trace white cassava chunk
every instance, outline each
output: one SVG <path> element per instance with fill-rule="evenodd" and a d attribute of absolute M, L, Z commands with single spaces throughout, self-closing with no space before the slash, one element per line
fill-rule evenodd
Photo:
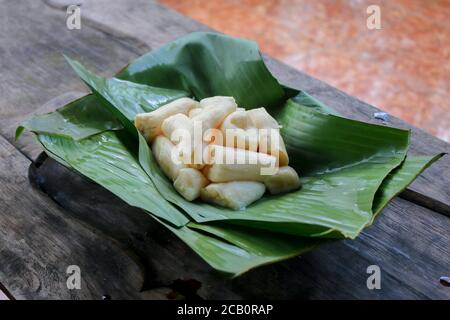
<path fill-rule="evenodd" d="M 180 169 L 177 177 L 174 182 L 174 186 L 177 191 L 188 201 L 192 201 L 199 197 L 201 189 L 207 185 L 208 181 L 199 170 L 192 168 L 184 168 Z"/>
<path fill-rule="evenodd" d="M 206 157 L 208 162 L 211 166 L 207 168 L 204 172 L 206 176 L 210 181 L 215 182 L 244 181 L 244 180 L 255 181 L 265 181 L 266 175 L 273 174 L 277 171 L 277 159 L 273 156 L 267 154 L 241 149 L 230 148 L 217 145 L 209 145 Z"/>
<path fill-rule="evenodd" d="M 177 159 L 176 155 L 176 150 L 174 144 L 166 137 L 162 135 L 158 135 L 153 141 L 151 146 L 152 152 L 154 156 L 160 167 L 167 177 L 173 181 L 178 177 L 180 169 L 187 167 L 181 161 L 181 159 Z"/>
<path fill-rule="evenodd" d="M 171 116 L 167 118 L 163 121 L 161 125 L 161 129 L 162 133 L 174 143 L 180 155 L 181 159 L 183 163 L 188 164 L 192 163 L 192 155 L 194 151 L 194 147 L 193 124 L 192 120 L 184 114 L 179 113 Z"/>
<path fill-rule="evenodd" d="M 234 97 L 228 96 L 214 96 L 212 97 L 201 99 L 199 104 L 200 108 L 206 109 L 212 107 L 218 107 L 216 106 L 222 107 L 226 107 L 230 105 L 233 105 L 237 107 Z"/>
<path fill-rule="evenodd" d="M 199 170 L 201 170 L 205 167 L 204 156 L 208 149 L 208 144 L 206 141 L 202 141 L 199 143 L 195 143 L 194 145 L 194 149 L 192 154 L 191 163 L 189 163 L 189 167 L 195 168 Z"/>
<path fill-rule="evenodd" d="M 201 163 L 195 164 L 194 162 L 193 164 L 189 164 L 188 167 L 193 168 L 199 170 L 203 170 L 205 168 L 205 164 Z"/>
<path fill-rule="evenodd" d="M 226 117 L 222 123 L 220 128 L 222 132 L 224 139 L 224 145 L 228 147 L 252 150 L 253 151 L 257 151 L 258 147 L 258 131 L 256 127 L 246 111 L 244 110 L 237 110 Z"/>
<path fill-rule="evenodd" d="M 279 125 L 277 121 L 267 112 L 265 108 L 258 108 L 254 109 L 248 110 L 248 114 L 257 128 L 269 128 L 278 129 Z"/>
<path fill-rule="evenodd" d="M 185 130 L 188 135 L 192 136 L 193 126 L 192 120 L 184 114 L 179 113 L 168 117 L 162 122 L 161 126 L 161 130 L 163 134 L 173 142 L 175 143 L 179 142 L 177 138 L 179 138 L 179 134 L 183 132 L 177 132 L 178 134 L 176 138 L 171 136 L 178 130 Z"/>
<path fill-rule="evenodd" d="M 165 119 L 161 126 L 162 133 L 174 143 L 179 151 L 183 163 L 191 165 L 196 168 L 203 168 L 203 150 L 207 147 L 207 143 L 202 140 L 202 135 L 199 130 L 197 138 L 195 135 L 194 121 L 185 115 L 183 114 L 176 114 Z"/>
<path fill-rule="evenodd" d="M 275 194 L 289 192 L 295 190 L 299 188 L 301 184 L 297 173 L 292 167 L 286 166 L 284 167 L 280 167 L 277 173 L 271 176 L 267 176 L 264 182 L 267 188 L 271 194 Z"/>
<path fill-rule="evenodd" d="M 147 113 L 141 113 L 136 115 L 135 120 L 135 125 L 137 129 L 141 132 L 147 141 L 147 142 L 151 142 L 157 135 L 161 134 L 161 125 L 164 120 L 168 117 L 179 113 L 186 114 L 193 108 L 198 107 L 199 103 L 196 101 L 189 98 L 180 98 L 161 107 L 151 112 Z"/>
<path fill-rule="evenodd" d="M 259 132 L 258 151 L 276 156 L 279 160 L 280 166 L 287 166 L 289 162 L 289 158 L 286 150 L 284 142 L 279 132 L 280 127 L 276 120 L 263 108 L 258 108 L 247 111 L 249 116 L 257 128 L 260 129 Z M 265 129 L 265 132 L 261 130 L 261 129 Z"/>
<path fill-rule="evenodd" d="M 300 187 L 300 180 L 295 170 L 287 165 L 289 161 L 285 146 L 280 134 L 278 122 L 263 108 L 248 110 L 238 107 L 234 98 L 225 96 L 216 96 L 197 101 L 187 98 L 181 98 L 163 106 L 152 112 L 135 115 L 135 125 L 151 146 L 152 152 L 159 166 L 166 176 L 173 181 L 173 186 L 181 196 L 190 202 L 200 197 L 204 201 L 237 210 L 241 210 L 262 197 L 267 189 L 272 195 L 292 191 Z"/>
<path fill-rule="evenodd" d="M 269 129 L 271 130 L 264 133 L 259 129 L 258 150 L 260 152 L 270 154 L 278 158 L 279 164 L 281 166 L 287 166 L 289 163 L 289 159 L 283 139 L 279 133 L 279 129 Z M 273 130 L 278 130 L 274 132 Z"/>
<path fill-rule="evenodd" d="M 194 108 L 190 110 L 188 116 L 191 118 L 203 111 L 203 109 L 201 108 Z"/>
<path fill-rule="evenodd" d="M 233 97 L 226 97 L 216 96 L 218 97 L 207 98 L 200 101 L 200 105 L 203 109 L 203 110 L 191 118 L 195 121 L 198 121 L 202 123 L 203 132 L 209 129 L 218 128 L 225 118 L 227 116 L 232 112 L 236 111 L 237 106 L 235 101 Z"/>
<path fill-rule="evenodd" d="M 201 200 L 212 203 L 231 208 L 235 210 L 241 210 L 262 197 L 265 191 L 265 186 L 263 183 L 252 181 L 231 181 L 233 182 L 219 183 L 212 183 L 201 190 Z"/>

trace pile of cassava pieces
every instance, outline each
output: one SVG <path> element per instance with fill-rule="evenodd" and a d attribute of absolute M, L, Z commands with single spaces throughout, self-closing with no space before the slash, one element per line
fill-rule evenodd
<path fill-rule="evenodd" d="M 203 99 L 199 102 L 189 98 L 180 98 L 151 112 L 135 115 L 135 125 L 150 145 L 155 158 L 165 175 L 172 180 L 175 188 L 186 200 L 193 201 L 199 197 L 204 201 L 235 209 L 240 210 L 262 197 L 267 189 L 272 194 L 292 191 L 300 187 L 299 178 L 295 170 L 288 166 L 289 160 L 284 143 L 280 135 L 278 122 L 263 108 L 247 110 L 238 107 L 233 97 L 217 96 Z"/>

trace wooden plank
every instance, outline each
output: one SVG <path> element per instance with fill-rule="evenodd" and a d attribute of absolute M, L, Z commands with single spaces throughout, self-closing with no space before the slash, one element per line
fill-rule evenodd
<path fill-rule="evenodd" d="M 120 242 L 128 245 L 142 260 L 146 268 L 146 280 L 145 289 L 152 289 L 160 287 L 170 287 L 178 280 L 194 278 L 203 283 L 208 284 L 212 279 L 216 279 L 216 275 L 206 263 L 195 255 L 190 248 L 185 245 L 179 239 L 140 209 L 129 206 L 119 198 L 97 184 L 87 180 L 75 172 L 69 170 L 48 157 L 47 159 L 32 166 L 30 170 L 30 179 L 62 207 L 67 209 L 67 213 L 85 222 Z M 195 290 L 191 292 L 184 292 L 188 297 L 196 294 Z M 71 180 L 70 184 L 64 183 Z"/>
<path fill-rule="evenodd" d="M 40 167 L 33 170 L 33 180 L 38 181 L 41 188 L 69 212 L 122 242 L 126 242 L 145 259 L 148 270 L 147 287 L 170 286 L 178 279 L 194 279 L 203 285 L 197 292 L 201 297 L 210 299 L 229 298 L 256 298 L 281 299 L 285 298 L 328 299 L 342 298 L 347 299 L 450 299 L 450 291 L 439 283 L 439 277 L 450 275 L 450 238 L 446 236 L 450 231 L 450 220 L 446 217 L 399 198 L 393 200 L 373 226 L 365 230 L 356 241 L 347 240 L 324 245 L 301 257 L 257 269 L 234 280 L 227 280 L 219 276 L 186 246 L 165 229 L 153 223 L 152 219 L 140 210 L 130 207 L 103 188 L 82 178 L 77 174 L 68 170 L 51 159 L 46 159 Z M 378 265 L 381 269 L 381 290 L 368 290 L 366 286 L 367 275 L 366 270 L 369 265 Z M 193 288 L 187 295 L 197 294 Z M 63 181 L 71 181 L 70 186 Z"/>
<path fill-rule="evenodd" d="M 121 39 L 126 38 L 142 47 L 156 48 L 167 42 L 190 32 L 199 31 L 210 31 L 210 28 L 171 10 L 159 5 L 153 1 L 144 0 L 132 1 L 121 0 L 112 2 L 107 0 L 86 0 L 83 4 L 84 12 L 82 17 L 91 22 L 92 27 L 111 34 Z M 305 91 L 311 94 L 336 110 L 346 117 L 373 123 L 382 124 L 372 116 L 378 109 L 318 80 L 265 55 L 265 60 L 272 73 L 283 83 Z M 409 200 L 444 214 L 450 215 L 450 157 L 444 157 L 423 174 L 411 185 L 403 196 Z M 426 133 L 420 129 L 416 128 L 397 118 L 392 117 L 388 125 L 412 130 L 412 137 L 411 154 L 435 154 L 443 152 L 450 152 L 450 145 L 441 140 Z M 70 1 L 66 0 L 47 0 L 47 3 L 56 8 L 65 9 Z"/>
<path fill-rule="evenodd" d="M 17 149 L 4 139 L 0 137 L 0 271 L 0 282 L 16 299 L 99 299 L 106 294 L 112 297 L 125 299 L 140 298 L 139 292 L 143 286 L 144 278 L 143 268 L 134 256 L 122 248 L 121 244 L 69 216 L 64 215 L 61 209 L 44 194 L 30 185 L 27 174 L 30 163 Z M 69 290 L 66 285 L 67 277 L 66 270 L 69 265 L 78 265 L 81 271 L 81 289 Z"/>
<path fill-rule="evenodd" d="M 144 50 L 134 43 L 132 44 L 125 38 L 114 37 L 84 25 L 81 30 L 68 30 L 66 26 L 66 13 L 49 7 L 41 1 L 21 1 L 15 2 L 0 0 L 0 21 L 2 25 L 2 31 L 0 35 L 1 51 L 0 67 L 2 71 L 2 80 L 0 84 L 0 134 L 16 145 L 30 158 L 39 154 L 33 140 L 28 138 L 14 142 L 14 133 L 16 126 L 23 120 L 28 117 L 49 100 L 69 91 L 87 92 L 85 86 L 67 64 L 63 58 L 62 53 L 82 61 L 101 74 L 110 76 L 139 55 Z"/>

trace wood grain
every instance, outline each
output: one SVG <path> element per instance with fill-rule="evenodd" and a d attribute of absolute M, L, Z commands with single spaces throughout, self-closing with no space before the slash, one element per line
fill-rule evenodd
<path fill-rule="evenodd" d="M 220 279 L 211 268 L 190 249 L 168 230 L 164 228 L 141 209 L 132 207 L 99 185 L 84 178 L 76 172 L 69 170 L 43 154 L 38 164 L 32 165 L 30 169 L 30 179 L 56 202 L 65 209 L 67 214 L 86 222 L 102 232 L 122 243 L 139 256 L 146 268 L 146 278 L 145 289 L 152 289 L 160 287 L 170 287 L 178 280 L 187 280 L 193 278 L 205 284 L 209 284 L 213 278 L 216 282 Z M 192 296 L 196 294 L 195 289 L 184 293 L 187 296 Z M 64 183 L 71 180 L 70 184 Z"/>
<path fill-rule="evenodd" d="M 441 299 L 450 299 L 450 291 L 439 283 L 439 278 L 449 273 L 450 257 L 450 240 L 447 235 L 450 231 L 450 220 L 444 216 L 398 198 L 393 200 L 373 226 L 367 229 L 354 241 L 349 240 L 331 243 L 320 247 L 300 257 L 254 270 L 234 280 L 226 280 L 219 276 L 192 251 L 172 234 L 157 224 L 142 211 L 131 207 L 105 189 L 68 170 L 53 160 L 47 159 L 39 168 L 35 168 L 33 178 L 46 193 L 71 213 L 120 241 L 125 242 L 143 258 L 148 269 L 147 287 L 163 286 L 169 287 L 178 279 L 193 279 L 203 284 L 198 293 L 201 297 L 209 299 L 237 298 L 272 299 L 289 299 L 293 298 L 316 299 L 422 299 L 426 298 Z M 382 269 L 382 290 L 367 290 L 367 266 L 376 264 Z M 64 181 L 72 181 L 69 186 Z M 195 290 L 188 294 L 196 294 Z"/>
<path fill-rule="evenodd" d="M 122 248 L 120 243 L 65 214 L 61 208 L 40 191 L 32 188 L 29 182 L 27 173 L 30 162 L 17 149 L 4 139 L 0 137 L 0 208 L 0 280 L 7 290 L 17 299 L 100 299 L 105 293 L 112 297 L 125 299 L 138 298 L 144 281 L 143 269 L 136 257 Z M 67 277 L 66 270 L 69 265 L 78 265 L 81 270 L 81 290 L 68 290 L 66 285 Z"/>
<path fill-rule="evenodd" d="M 53 98 L 70 91 L 87 92 L 85 86 L 67 64 L 63 58 L 62 53 L 85 62 L 91 69 L 103 75 L 110 76 L 116 71 L 135 58 L 142 52 L 135 44 L 128 43 L 126 39 L 120 39 L 83 25 L 81 30 L 67 30 L 66 25 L 66 13 L 49 7 L 41 1 L 19 1 L 15 2 L 0 0 L 0 21 L 2 27 L 0 35 L 0 68 L 2 72 L 2 80 L 0 84 L 0 134 L 16 145 L 31 159 L 40 153 L 36 149 L 35 142 L 29 139 L 14 141 L 14 133 L 17 126 L 21 121 L 37 112 L 50 111 L 49 109 L 37 110 Z"/>

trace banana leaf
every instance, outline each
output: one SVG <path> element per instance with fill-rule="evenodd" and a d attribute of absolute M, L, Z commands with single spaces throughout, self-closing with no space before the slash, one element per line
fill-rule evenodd
<path fill-rule="evenodd" d="M 214 33 L 194 33 L 170 43 L 139 58 L 121 71 L 115 78 L 107 79 L 94 75 L 77 62 L 67 58 L 70 64 L 93 93 L 82 98 L 53 113 L 35 117 L 21 125 L 36 133 L 39 141 L 50 156 L 103 186 L 131 205 L 142 209 L 177 235 L 214 268 L 229 275 L 238 275 L 254 267 L 296 256 L 331 238 L 355 238 L 364 227 L 370 225 L 386 204 L 403 189 L 426 167 L 441 156 L 408 157 L 409 131 L 369 124 L 340 117 L 331 109 L 304 92 L 281 85 L 268 71 L 255 43 Z M 136 113 L 151 111 L 166 103 L 183 96 L 193 97 L 197 100 L 214 95 L 233 95 L 238 104 L 248 109 L 265 106 L 282 126 L 282 133 L 293 167 L 300 173 L 303 185 L 298 191 L 283 195 L 265 196 L 242 212 L 238 212 L 196 201 L 186 202 L 175 190 L 159 168 L 148 145 L 132 123 Z M 17 135 L 24 129 L 19 127 Z"/>
<path fill-rule="evenodd" d="M 446 153 L 442 153 L 434 156 L 407 156 L 404 162 L 398 167 L 391 171 L 382 184 L 375 195 L 372 209 L 374 214 L 371 222 L 379 215 L 384 207 L 388 204 L 391 199 L 397 195 L 411 183 L 416 177 L 433 163 L 442 157 Z"/>
<path fill-rule="evenodd" d="M 229 225 L 222 226 L 218 224 L 203 228 L 195 224 L 183 225 L 188 220 L 166 201 L 152 202 L 148 195 L 156 191 L 150 179 L 140 167 L 138 161 L 132 151 L 128 149 L 130 137 L 128 133 L 122 130 L 105 132 L 80 141 L 56 135 L 40 134 L 39 139 L 49 156 L 60 162 L 81 173 L 89 179 L 95 179 L 96 174 L 105 177 L 94 180 L 112 192 L 124 198 L 126 192 L 129 204 L 143 209 L 152 207 L 151 215 L 191 246 L 217 270 L 230 275 L 237 275 L 256 266 L 284 259 L 295 256 L 312 248 L 318 241 L 282 235 L 270 235 L 262 231 L 246 232 L 240 227 Z"/>
<path fill-rule="evenodd" d="M 192 222 L 185 226 L 177 228 L 162 220 L 158 219 L 154 216 L 157 211 L 153 211 L 152 216 L 168 228 L 191 247 L 214 268 L 228 275 L 236 276 L 254 267 L 290 258 L 308 251 L 325 240 L 314 238 L 301 238 L 279 234 L 275 234 L 242 227 L 218 223 L 206 224 L 197 224 Z M 96 151 L 86 146 L 97 145 L 100 140 L 104 144 L 111 144 L 115 135 L 126 135 L 126 132 L 105 132 L 85 140 L 77 141 L 54 135 L 40 134 L 39 139 L 46 149 L 47 153 L 56 160 L 61 162 L 61 158 L 55 156 L 56 153 L 63 156 L 65 160 L 73 164 L 72 168 L 91 178 L 89 167 L 99 168 L 98 172 L 103 174 L 104 164 L 107 160 L 102 160 L 97 156 L 93 156 L 96 160 L 90 158 Z M 395 180 L 387 179 L 383 182 L 386 186 L 382 193 L 378 193 L 379 203 L 387 203 L 399 187 L 406 186 L 417 172 L 432 160 L 431 157 L 416 157 L 414 161 L 406 161 L 396 171 Z M 126 171 L 134 174 L 138 161 L 132 156 L 122 157 L 112 157 L 113 164 L 110 169 L 115 170 L 114 161 L 120 168 L 117 172 L 116 180 L 97 180 L 98 183 L 111 190 L 109 186 L 120 185 L 129 181 L 125 175 Z M 141 193 L 151 184 L 150 178 L 145 182 L 146 175 L 141 173 L 137 182 L 142 185 L 136 189 Z M 136 194 L 135 190 L 129 190 L 131 197 Z M 374 212 L 377 213 L 382 209 L 380 204 Z M 73 144 L 73 148 L 68 148 L 65 143 Z M 81 165 L 91 163 L 86 169 Z M 124 195 L 125 189 L 121 193 L 122 198 L 127 199 Z M 78 161 L 71 156 L 77 157 L 83 161 Z M 123 181 L 116 181 L 122 176 Z M 95 160 L 101 161 L 96 165 Z M 111 154 L 105 157 L 110 158 Z M 123 154 L 123 149 L 119 152 Z"/>
<path fill-rule="evenodd" d="M 85 138 L 103 131 L 122 129 L 122 125 L 114 116 L 98 103 L 96 99 L 92 94 L 76 100 L 53 112 L 36 116 L 27 120 L 20 126 L 16 129 L 16 139 L 20 136 L 26 126 L 29 131 L 45 133 L 48 129 L 48 133 L 52 133 L 77 140 Z M 50 122 L 53 125 L 49 126 Z"/>
<path fill-rule="evenodd" d="M 139 152 L 144 154 L 139 160 L 160 191 L 154 197 L 162 197 L 181 208 L 196 222 L 223 221 L 301 236 L 317 236 L 329 233 L 354 238 L 372 218 L 372 204 L 375 193 L 388 173 L 404 160 L 409 142 L 409 131 L 373 125 L 343 118 L 322 112 L 295 102 L 289 99 L 275 115 L 278 121 L 283 127 L 282 133 L 288 152 L 292 158 L 291 166 L 303 175 L 303 187 L 298 191 L 275 196 L 267 196 L 246 209 L 245 214 L 228 209 L 220 208 L 200 201 L 190 202 L 181 197 L 159 168 L 149 149 L 147 144 L 137 131 L 132 122 L 135 117 L 133 103 L 136 99 L 136 95 L 129 96 L 126 90 L 116 90 L 117 83 L 124 85 L 126 81 L 99 77 L 91 73 L 80 64 L 67 59 L 77 73 L 110 110 L 121 118 L 124 126 L 134 135 L 139 136 Z M 142 85 L 147 92 L 151 87 Z M 264 88 L 254 88 L 259 91 Z M 221 94 L 216 91 L 213 95 Z"/>

